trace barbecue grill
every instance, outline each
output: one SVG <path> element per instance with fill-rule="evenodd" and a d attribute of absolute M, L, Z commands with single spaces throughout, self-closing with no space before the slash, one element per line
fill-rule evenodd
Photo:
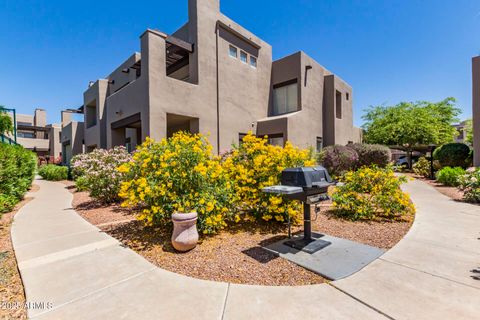
<path fill-rule="evenodd" d="M 282 171 L 281 178 L 281 185 L 265 187 L 262 191 L 268 193 L 280 194 L 288 199 L 301 201 L 303 205 L 304 223 L 304 234 L 302 238 L 284 242 L 284 244 L 291 247 L 311 254 L 331 244 L 330 242 L 312 238 L 311 225 L 311 206 L 315 205 L 315 213 L 319 212 L 318 204 L 322 201 L 328 200 L 328 187 L 334 185 L 333 181 L 325 168 L 321 166 L 315 167 L 306 167 L 288 168 Z M 289 221 L 289 236 L 291 239 L 290 225 Z"/>

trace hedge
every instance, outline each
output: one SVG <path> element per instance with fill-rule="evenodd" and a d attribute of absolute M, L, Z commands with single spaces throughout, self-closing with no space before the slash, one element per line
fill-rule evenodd
<path fill-rule="evenodd" d="M 16 146 L 4 144 L 0 144 L 0 213 L 8 212 L 12 210 L 16 203 L 21 200 L 25 193 L 31 185 L 35 174 L 36 164 L 36 157 L 34 153 L 20 146 Z"/>
<path fill-rule="evenodd" d="M 363 166 L 370 166 L 375 165 L 379 167 L 386 167 L 390 163 L 391 157 L 391 153 L 390 149 L 386 146 L 377 144 L 367 144 L 355 143 L 347 145 L 347 146 L 353 149 L 357 152 L 358 156 L 357 167 L 359 168 Z"/>
<path fill-rule="evenodd" d="M 64 166 L 59 166 L 52 164 L 48 164 L 40 167 L 38 171 L 39 175 L 46 180 L 53 181 L 66 180 L 68 177 L 68 167 Z"/>
<path fill-rule="evenodd" d="M 468 160 L 470 153 L 470 148 L 466 145 L 462 143 L 449 143 L 441 146 L 435 150 L 433 154 L 434 160 L 436 160 L 440 163 L 441 167 L 459 167 L 466 168 L 468 164 Z"/>

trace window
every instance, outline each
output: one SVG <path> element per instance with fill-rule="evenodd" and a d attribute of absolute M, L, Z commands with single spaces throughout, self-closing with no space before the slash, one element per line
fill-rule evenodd
<path fill-rule="evenodd" d="M 317 137 L 316 140 L 316 152 L 320 152 L 323 148 L 323 138 L 321 137 Z"/>
<path fill-rule="evenodd" d="M 17 131 L 17 137 L 24 138 L 36 138 L 35 134 L 32 132 L 23 132 L 19 131 L 18 133 Z"/>
<path fill-rule="evenodd" d="M 296 111 L 298 110 L 298 93 L 297 78 L 288 82 L 274 86 L 273 95 L 273 114 L 274 116 Z"/>
<path fill-rule="evenodd" d="M 347 91 L 346 95 L 346 99 L 348 102 L 349 98 L 349 94 Z"/>
<path fill-rule="evenodd" d="M 243 138 L 248 134 L 243 133 L 239 133 L 239 144 L 240 146 L 243 142 Z"/>
<path fill-rule="evenodd" d="M 257 58 L 252 56 L 250 56 L 250 65 L 255 68 L 257 67 Z"/>
<path fill-rule="evenodd" d="M 17 126 L 32 126 L 32 123 L 28 122 L 17 121 Z"/>
<path fill-rule="evenodd" d="M 284 145 L 284 140 L 283 135 L 273 135 L 268 137 L 268 142 L 270 145 L 279 146 L 283 147 Z"/>
<path fill-rule="evenodd" d="M 243 63 L 247 63 L 247 57 L 248 59 L 247 53 L 246 53 L 243 51 L 241 51 L 240 54 L 240 59 Z"/>
<path fill-rule="evenodd" d="M 237 58 L 237 48 L 231 45 L 229 47 L 229 55 L 234 58 Z"/>
<path fill-rule="evenodd" d="M 342 96 L 341 92 L 337 91 L 336 92 L 336 97 L 335 101 L 336 105 L 336 118 L 338 119 L 342 119 Z"/>

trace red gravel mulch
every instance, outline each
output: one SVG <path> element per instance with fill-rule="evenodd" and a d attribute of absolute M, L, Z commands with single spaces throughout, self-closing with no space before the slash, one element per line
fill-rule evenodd
<path fill-rule="evenodd" d="M 214 236 L 203 237 L 196 248 L 186 253 L 177 253 L 170 244 L 171 231 L 167 228 L 144 227 L 143 223 L 135 219 L 135 213 L 115 205 L 105 206 L 91 199 L 86 192 L 75 192 L 74 188 L 69 187 L 74 196 L 73 207 L 86 219 L 140 254 L 154 264 L 164 269 L 189 276 L 202 279 L 235 283 L 265 285 L 304 285 L 321 283 L 325 281 L 322 277 L 263 249 L 263 246 L 287 237 L 287 226 L 276 227 L 254 224 L 234 226 Z M 328 213 L 329 203 L 323 203 L 322 211 L 312 225 L 313 230 L 386 249 L 391 248 L 404 236 L 411 226 L 411 222 L 355 222 L 339 219 Z M 292 231 L 297 232 L 302 231 L 302 226 L 295 226 Z"/>

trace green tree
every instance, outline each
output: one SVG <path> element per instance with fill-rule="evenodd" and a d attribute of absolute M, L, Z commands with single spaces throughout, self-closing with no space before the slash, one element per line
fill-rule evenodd
<path fill-rule="evenodd" d="M 472 119 L 469 119 L 465 121 L 465 134 L 466 134 L 465 138 L 465 142 L 470 145 L 474 144 L 473 143 L 473 123 Z"/>
<path fill-rule="evenodd" d="M 0 105 L 0 134 L 5 134 L 12 133 L 14 129 L 12 120 L 11 118 L 6 111 L 4 106 Z"/>
<path fill-rule="evenodd" d="M 460 113 L 460 109 L 456 107 L 454 98 L 449 97 L 439 102 L 435 103 L 425 101 L 413 102 L 402 102 L 393 106 L 373 106 L 368 109 L 362 118 L 365 121 L 362 127 L 364 130 L 364 138 L 367 143 L 403 146 L 407 151 L 409 159 L 409 163 L 411 168 L 411 152 L 415 146 L 433 144 L 444 144 L 452 141 L 457 133 L 452 124 L 458 121 L 457 117 Z"/>

